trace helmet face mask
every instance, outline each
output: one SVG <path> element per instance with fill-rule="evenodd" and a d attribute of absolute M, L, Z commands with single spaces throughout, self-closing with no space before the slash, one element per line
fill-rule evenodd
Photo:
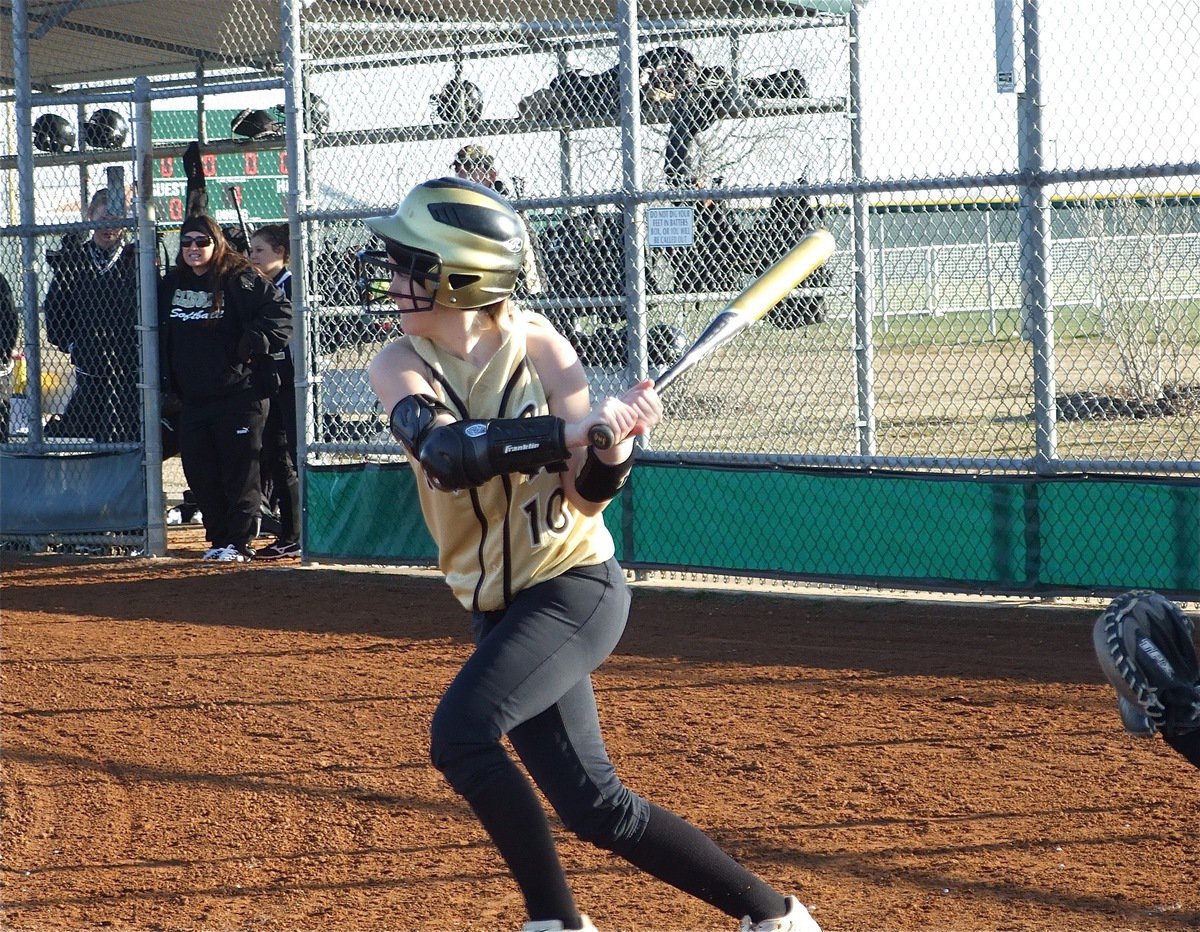
<path fill-rule="evenodd" d="M 508 298 L 514 290 L 526 247 L 524 225 L 507 201 L 487 188 L 459 178 L 441 178 L 419 184 L 407 195 L 393 215 L 366 219 L 367 226 L 383 240 L 393 269 L 418 281 L 433 295 L 436 304 L 466 310 L 477 309 Z"/>
<path fill-rule="evenodd" d="M 439 286 L 440 267 L 436 255 L 410 250 L 400 244 L 388 242 L 385 250 L 361 250 L 356 255 L 356 283 L 361 303 L 366 310 L 377 312 L 395 312 L 393 299 L 401 297 L 407 304 L 404 314 L 434 310 L 434 296 Z M 409 283 L 408 289 L 393 290 L 395 275 L 403 276 Z M 422 287 L 424 293 L 420 295 L 412 285 Z"/>

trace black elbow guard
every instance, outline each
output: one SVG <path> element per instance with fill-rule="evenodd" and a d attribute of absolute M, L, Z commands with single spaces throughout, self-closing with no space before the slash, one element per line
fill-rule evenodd
<path fill-rule="evenodd" d="M 421 394 L 416 394 L 403 397 L 392 409 L 389 419 L 389 427 L 394 438 L 404 445 L 412 459 L 418 459 L 422 445 L 431 431 L 434 420 L 442 413 L 451 414 L 449 408 L 432 396 Z"/>
<path fill-rule="evenodd" d="M 612 465 L 602 462 L 595 454 L 594 448 L 589 445 L 585 461 L 576 478 L 576 489 L 580 496 L 589 502 L 602 503 L 611 500 L 623 486 L 632 469 L 634 457 L 633 451 L 622 463 Z"/>
<path fill-rule="evenodd" d="M 498 475 L 517 472 L 534 473 L 543 467 L 560 472 L 569 454 L 565 441 L 565 421 L 555 416 L 460 421 L 437 428 L 428 433 L 419 451 L 419 461 L 434 484 L 442 490 L 455 490 L 475 487 Z"/>

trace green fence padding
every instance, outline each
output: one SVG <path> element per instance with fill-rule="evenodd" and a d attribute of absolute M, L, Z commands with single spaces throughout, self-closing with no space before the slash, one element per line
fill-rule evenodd
<path fill-rule="evenodd" d="M 423 520 L 416 492 L 413 473 L 406 463 L 306 467 L 304 488 L 305 532 L 305 553 L 309 556 L 338 557 L 355 560 L 426 563 L 436 561 L 436 548 Z"/>
<path fill-rule="evenodd" d="M 633 545 L 627 561 L 798 574 L 809 576 L 965 580 L 987 579 L 1008 583 L 1023 581 L 1024 556 L 1020 488 L 998 488 L 978 480 L 745 470 L 722 470 L 640 464 L 631 479 L 635 516 Z"/>
<path fill-rule="evenodd" d="M 1109 588 L 1149 588 L 1161 591 L 1200 591 L 1200 486 L 1143 480 L 1089 478 L 1040 483 L 1039 494 L 1041 537 L 1040 581 L 1053 586 L 1081 586 Z"/>
<path fill-rule="evenodd" d="M 623 564 L 747 574 L 911 585 L 918 588 L 966 588 L 1002 592 L 1153 588 L 1166 593 L 1200 593 L 1200 481 L 1187 479 L 1069 476 L 1046 478 L 945 475 L 907 475 L 697 467 L 643 462 L 604 514 Z M 405 466 L 320 467 L 307 473 L 308 552 L 359 559 L 431 561 L 436 553 L 421 520 L 411 471 Z"/>

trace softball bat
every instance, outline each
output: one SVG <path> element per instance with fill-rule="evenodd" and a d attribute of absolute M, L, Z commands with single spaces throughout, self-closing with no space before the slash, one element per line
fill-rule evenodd
<path fill-rule="evenodd" d="M 677 379 L 763 317 L 776 306 L 794 289 L 829 259 L 835 248 L 834 238 L 826 229 L 816 229 L 808 234 L 795 246 L 714 315 L 700 335 L 678 359 L 655 379 L 655 388 L 661 394 Z M 596 449 L 609 449 L 616 438 L 607 424 L 598 423 L 589 428 L 589 441 Z"/>

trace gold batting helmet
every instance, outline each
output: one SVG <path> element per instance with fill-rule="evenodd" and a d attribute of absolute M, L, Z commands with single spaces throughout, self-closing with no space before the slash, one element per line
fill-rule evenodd
<path fill-rule="evenodd" d="M 509 203 L 495 192 L 467 180 L 447 177 L 426 181 L 411 190 L 393 215 L 366 219 L 365 224 L 384 241 L 387 254 L 402 272 L 421 282 L 438 303 L 462 309 L 480 308 L 503 299 L 512 294 L 527 246 L 524 225 Z"/>

